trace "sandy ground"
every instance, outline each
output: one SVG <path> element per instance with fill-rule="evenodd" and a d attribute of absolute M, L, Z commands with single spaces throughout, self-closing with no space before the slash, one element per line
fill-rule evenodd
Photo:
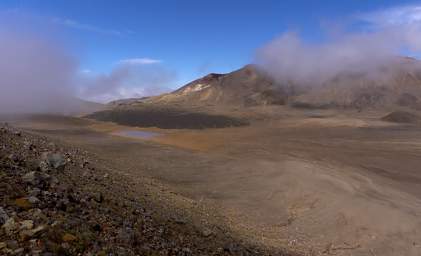
<path fill-rule="evenodd" d="M 246 239 L 252 239 L 271 246 L 287 247 L 300 252 L 330 255 L 421 255 L 421 130 L 419 126 L 397 125 L 379 121 L 384 112 L 351 113 L 289 111 L 280 109 L 274 118 L 265 118 L 245 127 L 197 130 L 170 130 L 130 128 L 113 124 L 73 118 L 66 119 L 42 118 L 29 121 L 21 120 L 15 124 L 37 133 L 53 137 L 94 152 L 110 164 L 133 176 L 148 176 L 162 183 L 170 190 L 199 204 L 212 205 L 225 219 L 231 229 Z M 128 138 L 116 136 L 115 131 L 134 129 L 158 132 L 160 136 L 147 140 Z"/>

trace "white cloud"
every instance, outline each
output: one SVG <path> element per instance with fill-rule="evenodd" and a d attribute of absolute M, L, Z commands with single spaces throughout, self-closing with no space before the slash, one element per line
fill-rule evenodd
<path fill-rule="evenodd" d="M 401 6 L 389 8 L 369 13 L 358 15 L 358 18 L 371 24 L 382 27 L 385 26 L 391 26 L 408 25 L 421 22 L 421 5 L 411 5 L 409 6 Z"/>
<path fill-rule="evenodd" d="M 119 87 L 114 90 L 114 91 L 96 95 L 86 98 L 87 99 L 94 102 L 105 103 L 112 102 L 110 101 L 122 99 L 136 98 L 140 98 L 145 96 L 149 96 L 144 88 L 140 88 L 134 87 L 136 88 Z"/>
<path fill-rule="evenodd" d="M 282 82 L 295 82 L 309 86 L 320 85 L 334 78 L 339 74 L 349 72 L 371 75 L 377 75 L 383 71 L 385 66 L 393 64 L 397 56 L 401 55 L 404 50 L 406 54 L 417 55 L 421 54 L 421 6 L 404 6 L 380 10 L 373 12 L 356 15 L 353 25 L 358 25 L 360 29 L 344 30 L 340 33 L 335 33 L 321 43 L 310 43 L 302 39 L 298 33 L 286 32 L 257 51 L 255 62 L 265 69 L 275 78 Z M 365 23 L 360 24 L 361 20 Z"/>
<path fill-rule="evenodd" d="M 407 5 L 405 6 L 398 6 L 358 15 L 357 20 L 366 22 L 369 28 L 376 32 L 385 34 L 384 40 L 393 41 L 398 42 L 400 49 L 408 49 L 413 54 L 417 55 L 421 49 L 421 5 Z"/>
<path fill-rule="evenodd" d="M 92 70 L 88 69 L 82 69 L 80 72 L 84 74 L 88 74 L 92 73 Z"/>
<path fill-rule="evenodd" d="M 130 30 L 121 30 L 107 29 L 99 27 L 94 25 L 82 23 L 79 22 L 71 19 L 53 18 L 52 21 L 57 24 L 71 28 L 81 30 L 92 32 L 105 35 L 120 36 L 127 34 L 133 34 L 134 32 Z"/>
<path fill-rule="evenodd" d="M 127 59 L 121 60 L 117 63 L 120 64 L 137 65 L 142 65 L 155 64 L 162 63 L 162 61 L 157 59 L 147 58 L 130 58 L 132 59 Z"/>
<path fill-rule="evenodd" d="M 126 60 L 122 64 L 121 60 L 109 73 L 81 73 L 78 84 L 80 85 L 79 97 L 81 98 L 98 102 L 105 102 L 125 98 L 135 98 L 160 94 L 169 90 L 170 88 L 176 80 L 176 73 L 159 64 L 153 65 L 145 65 L 145 64 L 158 63 L 152 59 L 135 59 L 136 61 L 131 60 L 131 61 Z M 135 63 L 133 65 L 129 63 Z"/>

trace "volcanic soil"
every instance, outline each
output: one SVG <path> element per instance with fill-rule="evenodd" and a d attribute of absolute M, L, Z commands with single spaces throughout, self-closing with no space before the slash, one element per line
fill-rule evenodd
<path fill-rule="evenodd" d="M 389 122 L 381 119 L 389 113 L 378 111 L 292 109 L 284 106 L 250 108 L 247 113 L 233 112 L 226 114 L 235 117 L 247 117 L 248 125 L 234 127 L 195 129 L 167 129 L 134 127 L 74 117 L 41 116 L 9 120 L 10 124 L 31 134 L 45 136 L 49 139 L 90 152 L 96 160 L 108 168 L 120 171 L 109 175 L 122 175 L 133 182 L 132 186 L 141 186 L 146 178 L 159 185 L 161 190 L 170 195 L 171 199 L 159 199 L 169 205 L 177 205 L 197 218 L 225 228 L 235 239 L 267 248 L 285 249 L 305 255 L 421 255 L 421 189 L 421 130 L 418 124 Z M 152 131 L 160 135 L 146 139 L 117 136 L 117 132 L 125 130 Z"/>

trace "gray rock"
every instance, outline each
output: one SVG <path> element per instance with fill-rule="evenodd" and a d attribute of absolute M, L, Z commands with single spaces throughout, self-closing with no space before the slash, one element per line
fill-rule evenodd
<path fill-rule="evenodd" d="M 50 175 L 46 174 L 47 173 L 42 173 L 34 171 L 33 171 L 24 175 L 22 178 L 23 181 L 34 186 L 40 185 L 42 182 L 47 183 L 48 183 L 51 178 Z"/>
<path fill-rule="evenodd" d="M 12 235 L 18 229 L 18 225 L 15 221 L 14 218 L 9 218 L 2 226 L 2 227 L 7 235 Z"/>
<path fill-rule="evenodd" d="M 7 222 L 7 221 L 9 218 L 9 217 L 5 210 L 1 207 L 0 208 L 0 225 L 2 225 Z"/>
<path fill-rule="evenodd" d="M 13 249 L 17 249 L 19 245 L 17 241 L 15 240 L 10 240 L 6 242 L 8 248 Z"/>
<path fill-rule="evenodd" d="M 186 247 L 182 249 L 182 251 L 184 254 L 185 255 L 191 255 L 192 253 L 190 249 L 191 248 Z"/>
<path fill-rule="evenodd" d="M 61 154 L 57 153 L 52 153 L 54 154 L 48 154 L 46 160 L 49 165 L 50 166 L 56 169 L 62 169 L 64 168 L 66 164 L 66 160 L 65 159 Z"/>
<path fill-rule="evenodd" d="M 46 161 L 42 161 L 39 163 L 39 167 L 41 171 L 45 172 L 49 170 L 49 165 Z"/>
<path fill-rule="evenodd" d="M 33 228 L 34 224 L 32 220 L 23 220 L 25 221 L 21 221 L 20 224 L 20 229 L 23 230 L 29 230 Z"/>
<path fill-rule="evenodd" d="M 27 198 L 28 202 L 29 202 L 34 205 L 35 204 L 39 203 L 40 201 L 37 197 L 33 196 L 31 196 Z"/>
<path fill-rule="evenodd" d="M 23 240 L 27 240 L 27 239 L 35 237 L 42 233 L 46 230 L 46 227 L 41 225 L 36 228 L 29 230 L 25 230 L 20 232 L 20 235 Z"/>
<path fill-rule="evenodd" d="M 132 229 L 129 227 L 123 227 L 125 228 L 121 228 L 119 231 L 118 237 L 117 237 L 119 241 L 123 243 L 128 245 L 132 244 L 135 240 L 135 235 L 133 229 Z"/>
<path fill-rule="evenodd" d="M 56 186 L 59 182 L 59 181 L 56 177 L 52 176 L 54 177 L 51 177 L 50 181 L 50 185 L 52 186 Z"/>
<path fill-rule="evenodd" d="M 34 208 L 29 211 L 32 219 L 39 223 L 44 223 L 48 221 L 49 220 L 47 216 L 45 216 L 41 210 L 37 208 Z"/>
<path fill-rule="evenodd" d="M 212 235 L 213 235 L 213 231 L 212 230 L 208 228 L 204 228 L 202 232 L 202 234 L 204 237 L 208 237 Z"/>
<path fill-rule="evenodd" d="M 16 154 L 10 154 L 8 157 L 9 159 L 15 162 L 19 161 L 19 156 Z"/>
<path fill-rule="evenodd" d="M 24 144 L 25 149 L 30 150 L 36 151 L 35 150 L 35 145 L 30 141 L 26 140 L 25 139 Z"/>
<path fill-rule="evenodd" d="M 187 222 L 187 220 L 178 216 L 174 216 L 173 219 L 175 223 L 180 224 L 186 224 Z"/>
<path fill-rule="evenodd" d="M 33 249 L 32 248 L 31 253 L 30 255 L 35 256 L 39 256 L 44 255 L 46 254 L 42 254 L 43 250 L 37 249 L 38 250 Z"/>
<path fill-rule="evenodd" d="M 94 200 L 98 203 L 102 203 L 104 199 L 103 194 L 100 192 L 96 193 L 95 193 L 93 197 Z"/>
<path fill-rule="evenodd" d="M 22 180 L 27 183 L 34 185 L 38 185 L 40 181 L 38 176 L 40 175 L 36 173 L 38 172 L 33 171 L 31 172 L 30 172 L 26 174 L 22 177 Z"/>
<path fill-rule="evenodd" d="M 41 194 L 41 190 L 39 188 L 35 188 L 29 191 L 29 196 L 37 197 L 38 196 Z"/>
<path fill-rule="evenodd" d="M 232 254 L 235 254 L 237 250 L 237 249 L 236 245 L 232 243 L 229 243 L 225 245 L 223 249 L 225 249 L 223 250 Z"/>
<path fill-rule="evenodd" d="M 18 255 L 23 253 L 24 252 L 24 248 L 19 248 L 15 250 L 12 252 L 12 255 Z"/>

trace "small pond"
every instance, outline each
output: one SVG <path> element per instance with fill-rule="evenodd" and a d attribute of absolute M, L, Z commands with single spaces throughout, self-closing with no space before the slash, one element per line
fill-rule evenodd
<path fill-rule="evenodd" d="M 160 133 L 148 131 L 130 130 L 123 130 L 125 131 L 120 131 L 113 134 L 120 136 L 135 138 L 148 139 L 150 139 L 160 135 Z"/>

